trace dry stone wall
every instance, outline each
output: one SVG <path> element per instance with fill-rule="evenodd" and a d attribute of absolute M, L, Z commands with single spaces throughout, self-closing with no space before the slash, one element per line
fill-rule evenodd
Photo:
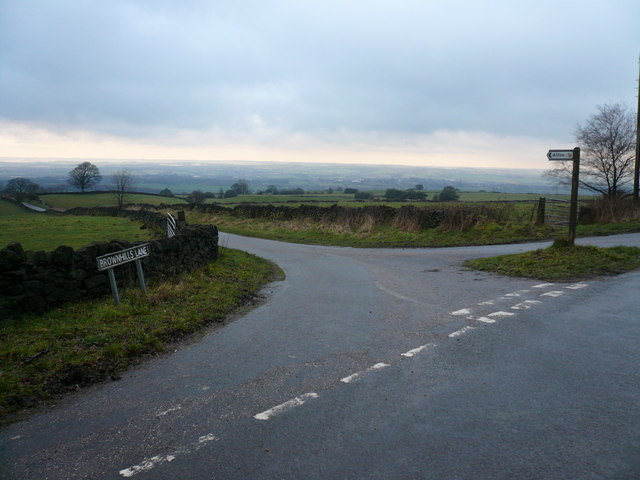
<path fill-rule="evenodd" d="M 76 250 L 67 246 L 61 246 L 50 252 L 38 251 L 24 251 L 20 243 L 12 243 L 0 251 L 0 319 L 16 316 L 29 311 L 41 312 L 69 301 L 85 298 L 93 298 L 109 294 L 110 290 L 107 272 L 98 272 L 96 262 L 96 257 L 146 243 L 150 245 L 150 255 L 141 260 L 146 278 L 157 279 L 167 278 L 216 259 L 218 254 L 218 229 L 211 225 L 183 225 L 175 237 L 135 243 L 114 240 L 107 242 L 97 242 Z M 134 262 L 114 268 L 118 285 L 130 284 L 136 279 Z"/>

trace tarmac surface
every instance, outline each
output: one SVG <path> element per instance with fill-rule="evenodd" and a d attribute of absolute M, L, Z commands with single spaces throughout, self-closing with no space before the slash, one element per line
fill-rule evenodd
<path fill-rule="evenodd" d="M 0 479 L 392 479 L 640 479 L 640 272 L 573 283 L 549 283 L 472 271 L 461 266 L 465 259 L 536 249 L 548 244 L 531 244 L 435 249 L 361 249 L 299 245 L 222 234 L 221 243 L 273 260 L 285 270 L 286 280 L 267 286 L 263 304 L 218 330 L 176 347 L 176 351 L 145 363 L 123 375 L 121 380 L 89 388 L 28 419 L 0 430 Z M 640 245 L 640 233 L 579 240 L 592 245 Z"/>

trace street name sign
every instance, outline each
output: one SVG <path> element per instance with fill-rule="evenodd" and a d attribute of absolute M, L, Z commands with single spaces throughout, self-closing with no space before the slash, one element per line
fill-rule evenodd
<path fill-rule="evenodd" d="M 120 300 L 114 273 L 114 267 L 135 261 L 137 274 L 140 286 L 143 292 L 146 293 L 146 288 L 142 266 L 140 259 L 149 256 L 149 244 L 143 244 L 138 246 L 104 255 L 96 258 L 97 266 L 99 271 L 107 270 L 115 304 L 120 305 Z"/>
<path fill-rule="evenodd" d="M 553 161 L 559 161 L 574 160 L 574 151 L 572 148 L 571 150 L 567 149 L 561 150 L 549 150 L 547 154 L 548 160 Z"/>
<path fill-rule="evenodd" d="M 149 244 L 144 244 L 138 246 L 104 255 L 96 258 L 98 270 L 101 271 L 139 259 L 144 257 L 149 256 Z"/>

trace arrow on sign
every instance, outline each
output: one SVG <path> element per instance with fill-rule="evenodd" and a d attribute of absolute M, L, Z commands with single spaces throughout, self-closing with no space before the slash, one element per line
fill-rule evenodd
<path fill-rule="evenodd" d="M 573 160 L 574 150 L 564 149 L 566 150 L 549 150 L 547 154 L 547 158 L 551 161 L 558 161 Z"/>

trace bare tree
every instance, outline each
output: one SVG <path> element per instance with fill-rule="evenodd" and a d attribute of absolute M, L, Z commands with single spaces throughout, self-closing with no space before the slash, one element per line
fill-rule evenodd
<path fill-rule="evenodd" d="M 6 186 L 5 191 L 13 193 L 34 193 L 40 188 L 39 185 L 27 178 L 21 177 L 17 177 L 9 180 Z"/>
<path fill-rule="evenodd" d="M 127 170 L 118 170 L 113 173 L 111 177 L 113 185 L 113 191 L 118 207 L 122 210 L 127 194 L 131 193 L 135 185 L 135 178 L 132 172 Z"/>
<path fill-rule="evenodd" d="M 580 187 L 599 193 L 606 197 L 613 198 L 625 194 L 624 187 L 633 177 L 634 155 L 636 131 L 634 115 L 623 106 L 619 104 L 598 106 L 598 112 L 590 117 L 584 126 L 579 124 L 576 131 L 576 139 L 581 149 Z M 545 175 L 555 179 L 562 185 L 571 185 L 572 167 L 571 162 L 560 162 L 556 168 L 545 172 Z"/>
<path fill-rule="evenodd" d="M 82 193 L 88 188 L 89 188 L 101 181 L 102 177 L 97 166 L 89 162 L 83 162 L 69 172 L 69 176 L 68 183 L 73 186 L 80 189 Z"/>

